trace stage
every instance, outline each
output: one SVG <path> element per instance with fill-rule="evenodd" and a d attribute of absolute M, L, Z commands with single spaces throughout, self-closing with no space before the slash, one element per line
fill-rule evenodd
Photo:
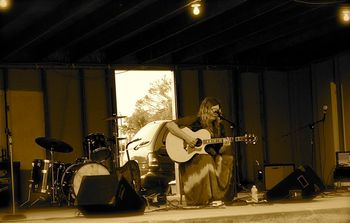
<path fill-rule="evenodd" d="M 146 207 L 145 211 L 140 214 L 121 214 L 101 215 L 103 214 L 85 216 L 75 207 L 61 207 L 53 206 L 45 207 L 17 208 L 14 215 L 11 208 L 0 209 L 0 222 L 102 222 L 125 222 L 129 223 L 148 222 L 222 222 L 228 223 L 233 222 L 298 222 L 319 223 L 323 222 L 332 223 L 338 222 L 345 223 L 350 222 L 350 189 L 325 192 L 310 200 L 301 199 L 297 200 L 282 200 L 271 202 L 262 200 L 258 203 L 252 203 L 248 193 L 239 193 L 236 199 L 231 203 L 226 204 L 218 203 L 203 207 L 180 205 L 176 196 L 169 196 L 166 204 L 158 207 L 151 205 Z M 26 218 L 20 219 L 16 219 L 17 215 L 22 215 Z"/>

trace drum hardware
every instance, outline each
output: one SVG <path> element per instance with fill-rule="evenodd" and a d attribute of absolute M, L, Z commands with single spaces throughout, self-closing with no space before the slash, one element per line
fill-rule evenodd
<path fill-rule="evenodd" d="M 43 160 L 37 159 L 32 162 L 32 188 L 33 192 L 38 193 L 44 193 L 48 192 L 49 188 L 48 181 L 48 175 L 50 174 L 50 170 L 52 167 L 51 163 L 50 165 L 50 160 Z"/>
<path fill-rule="evenodd" d="M 39 201 L 45 201 L 49 199 L 52 193 L 55 193 L 55 203 L 56 201 L 60 204 L 61 199 L 58 192 L 60 187 L 59 181 L 66 165 L 58 161 L 53 163 L 49 160 L 34 159 L 32 163 L 31 180 L 29 180 L 28 191 L 28 197 L 26 201 L 21 205 L 21 207 L 25 205 L 31 201 L 31 193 L 37 194 L 40 196 L 28 206 L 32 206 Z M 52 175 L 54 179 L 52 181 Z M 51 185 L 50 182 L 54 182 Z"/>
<path fill-rule="evenodd" d="M 28 189 L 28 191 L 27 200 L 19 206 L 22 207 L 28 203 L 29 201 L 30 203 L 31 197 L 31 193 L 33 180 L 29 180 Z"/>
<path fill-rule="evenodd" d="M 118 124 L 118 120 L 121 119 L 128 117 L 126 116 L 118 116 L 115 114 L 114 114 L 110 117 L 108 117 L 103 120 L 108 121 L 112 121 L 113 133 L 113 137 L 114 139 L 112 140 L 114 147 L 114 168 L 116 169 L 120 168 L 120 157 L 119 144 L 119 140 L 123 140 L 127 138 L 120 138 L 119 135 Z"/>
<path fill-rule="evenodd" d="M 106 121 L 112 121 L 124 118 L 128 117 L 126 116 L 116 116 L 114 113 L 113 115 L 104 119 Z"/>
<path fill-rule="evenodd" d="M 39 198 L 34 201 L 30 206 L 32 206 L 39 201 L 42 200 L 44 201 L 50 198 L 51 200 L 51 204 L 61 204 L 61 199 L 58 193 L 60 189 L 59 180 L 60 176 L 60 172 L 65 168 L 63 163 L 54 161 L 54 152 L 68 153 L 73 151 L 73 148 L 71 146 L 64 142 L 56 139 L 44 137 L 39 137 L 34 140 L 37 144 L 50 152 L 50 160 L 41 160 L 37 159 L 33 161 L 32 166 L 32 180 L 29 181 L 29 192 L 27 201 L 22 204 L 21 206 L 29 202 L 30 198 L 30 192 L 40 193 Z"/>
<path fill-rule="evenodd" d="M 87 139 L 88 153 L 88 159 L 91 160 L 91 139 Z"/>
<path fill-rule="evenodd" d="M 82 163 L 91 162 L 91 161 L 88 157 L 82 156 L 84 157 L 80 157 L 76 159 L 74 163 Z"/>
<path fill-rule="evenodd" d="M 35 168 L 34 168 L 38 162 L 37 163 L 35 159 L 32 163 L 31 180 L 29 180 L 28 189 L 28 191 L 27 200 L 20 205 L 21 208 L 31 201 L 31 196 L 32 190 L 37 190 L 35 189 L 40 187 L 38 186 L 33 188 L 34 183 L 40 181 L 41 179 L 40 180 L 36 178 L 39 178 L 39 175 L 35 173 Z M 37 200 L 30 204 L 30 206 L 31 206 L 36 203 Z"/>

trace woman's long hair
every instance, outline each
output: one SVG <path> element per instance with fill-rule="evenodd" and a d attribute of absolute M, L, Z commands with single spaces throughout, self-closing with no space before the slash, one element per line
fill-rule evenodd
<path fill-rule="evenodd" d="M 221 127 L 221 121 L 219 118 L 214 120 L 210 119 L 212 118 L 212 110 L 211 110 L 213 106 L 218 105 L 219 105 L 221 109 L 221 105 L 217 98 L 211 97 L 206 97 L 202 102 L 199 109 L 198 114 L 202 127 L 206 129 L 210 132 L 212 137 L 218 137 L 222 136 Z"/>

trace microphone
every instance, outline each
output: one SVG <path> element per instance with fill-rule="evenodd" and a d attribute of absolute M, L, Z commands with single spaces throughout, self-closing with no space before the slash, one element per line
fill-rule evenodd
<path fill-rule="evenodd" d="M 230 128 L 236 128 L 236 124 L 233 122 L 227 119 L 223 116 L 222 115 L 221 111 L 215 111 L 214 113 L 218 115 L 219 118 L 227 122 L 231 125 Z"/>
<path fill-rule="evenodd" d="M 324 122 L 326 118 L 326 114 L 328 109 L 328 106 L 327 105 L 323 105 L 322 108 L 323 112 L 323 116 L 322 121 Z"/>
<path fill-rule="evenodd" d="M 326 114 L 328 109 L 328 106 L 327 105 L 323 105 L 322 109 L 324 114 Z"/>
<path fill-rule="evenodd" d="M 223 118 L 223 117 L 220 111 L 218 109 L 217 111 L 213 112 L 218 115 L 219 118 Z"/>

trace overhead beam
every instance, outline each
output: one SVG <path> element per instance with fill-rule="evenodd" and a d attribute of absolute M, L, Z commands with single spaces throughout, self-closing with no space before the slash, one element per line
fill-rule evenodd
<path fill-rule="evenodd" d="M 85 14 L 90 12 L 94 10 L 102 4 L 108 0 L 92 0 L 88 1 L 84 0 L 68 1 L 68 0 L 60 4 L 58 8 L 53 11 L 55 12 L 49 12 L 44 18 L 40 18 L 40 21 L 36 21 L 33 25 L 29 27 L 10 41 L 10 43 L 5 45 L 1 48 L 0 55 L 1 60 L 9 60 L 13 57 L 19 58 L 19 53 L 31 45 L 36 44 L 44 38 L 56 32 L 66 25 L 66 23 L 70 23 L 74 21 Z"/>
<path fill-rule="evenodd" d="M 290 1 L 276 1 L 278 0 L 261 3 L 257 5 L 249 2 L 241 7 L 233 8 L 220 16 L 217 16 L 210 20 L 191 29 L 176 36 L 173 36 L 167 40 L 151 47 L 138 52 L 138 55 L 142 63 L 153 63 L 162 58 L 179 52 L 179 57 L 187 56 L 186 52 L 197 54 L 196 50 L 205 50 L 206 47 L 215 47 L 219 44 L 224 44 L 232 39 L 232 35 L 241 36 L 241 32 L 235 32 L 239 27 L 249 32 L 253 30 L 245 28 L 249 22 L 256 20 L 269 12 L 286 6 Z M 222 8 L 213 8 L 213 13 L 222 12 L 228 7 Z M 175 63 L 179 62 L 176 58 L 174 62 Z M 204 49 L 200 49 L 200 47 L 204 47 Z M 227 34 L 231 34 L 230 35 L 226 37 Z M 212 46 L 208 45 L 213 44 Z"/>
<path fill-rule="evenodd" d="M 334 19 L 334 15 L 325 16 L 324 12 L 329 11 L 325 8 L 321 7 L 322 8 L 313 8 L 306 11 L 308 20 L 310 21 L 306 22 L 302 19 L 298 19 L 298 14 L 293 17 L 289 17 L 288 21 L 284 21 L 265 28 L 255 33 L 251 33 L 239 39 L 229 42 L 229 45 L 221 46 L 215 49 L 213 48 L 201 52 L 202 55 L 209 58 L 221 58 L 216 60 L 216 61 L 228 59 L 239 60 L 241 54 L 245 52 L 251 52 L 250 56 L 253 57 L 259 54 L 258 50 L 260 46 L 268 45 L 261 52 L 261 57 L 267 57 L 272 52 L 277 50 L 282 52 L 290 44 L 294 41 L 293 46 L 297 44 L 322 35 L 337 28 L 335 24 L 328 25 L 330 20 Z M 274 43 L 277 45 L 271 49 L 269 43 L 273 44 Z M 318 18 L 313 20 L 311 22 L 311 18 Z M 281 44 L 277 44 L 280 40 Z M 186 60 L 189 61 L 189 56 Z M 290 24 L 287 27 L 286 24 Z M 193 56 L 192 59 L 196 59 Z"/>
<path fill-rule="evenodd" d="M 208 33 L 207 27 L 210 26 L 211 20 L 215 20 L 216 21 L 222 19 L 220 23 L 226 23 L 232 19 L 233 15 L 228 15 L 224 19 L 220 15 L 230 10 L 247 1 L 244 0 L 228 1 L 229 0 L 223 1 L 216 1 L 212 2 L 212 5 L 206 5 L 206 11 L 204 16 L 199 19 L 195 19 L 189 14 L 188 10 L 184 10 L 181 15 L 182 16 L 175 17 L 162 24 L 152 29 L 147 30 L 141 35 L 130 38 L 118 44 L 116 44 L 109 48 L 106 53 L 108 58 L 116 63 L 121 62 L 126 58 L 137 53 L 148 52 L 154 48 L 159 48 L 167 50 L 185 36 L 190 40 L 187 41 L 195 41 L 195 39 Z M 220 24 L 221 29 L 226 25 Z M 195 31 L 189 31 L 193 29 Z M 142 38 L 144 37 L 150 37 L 148 38 Z M 174 46 L 175 48 L 180 46 Z"/>
<path fill-rule="evenodd" d="M 113 0 L 96 10 L 90 14 L 83 17 L 78 21 L 70 26 L 66 27 L 64 30 L 51 38 L 46 39 L 46 41 L 42 44 L 47 47 L 42 48 L 38 51 L 34 52 L 37 59 L 44 59 L 57 52 L 62 52 L 66 51 L 70 47 L 74 47 L 75 44 L 78 44 L 83 41 L 87 41 L 94 37 L 99 35 L 100 32 L 107 30 L 116 23 L 132 15 L 136 12 L 142 8 L 155 1 L 156 0 L 148 0 L 146 1 L 142 0 L 134 1 L 130 0 L 123 3 L 119 1 L 113 1 Z"/>
<path fill-rule="evenodd" d="M 171 4 L 166 1 L 156 1 L 152 4 L 148 5 L 141 10 L 132 15 L 125 19 L 117 22 L 107 30 L 98 33 L 98 35 L 94 35 L 87 39 L 76 44 L 68 49 L 72 54 L 72 60 L 79 61 L 83 60 L 86 57 L 94 53 L 105 50 L 107 48 L 121 41 L 131 37 L 148 29 L 157 25 L 162 21 L 176 15 L 176 13 L 179 13 L 179 7 L 183 5 L 186 0 L 182 0 L 180 1 L 172 1 Z"/>

